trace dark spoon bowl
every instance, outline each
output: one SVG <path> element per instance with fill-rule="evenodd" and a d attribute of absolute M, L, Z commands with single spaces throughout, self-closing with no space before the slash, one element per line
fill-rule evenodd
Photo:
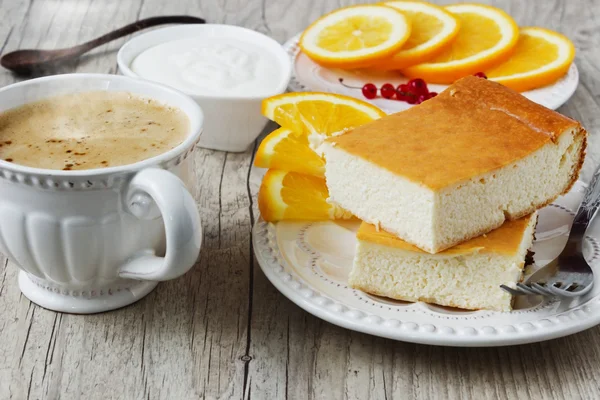
<path fill-rule="evenodd" d="M 7 54 L 0 59 L 0 63 L 3 67 L 21 75 L 29 74 L 37 70 L 50 67 L 59 64 L 64 63 L 77 57 L 80 54 L 74 55 L 68 49 L 48 50 L 39 50 L 28 49 L 24 50 L 19 50 Z"/>

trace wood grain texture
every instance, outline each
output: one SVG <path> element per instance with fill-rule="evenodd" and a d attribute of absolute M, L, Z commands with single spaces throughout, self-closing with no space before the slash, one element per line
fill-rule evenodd
<path fill-rule="evenodd" d="M 0 399 L 243 399 L 516 399 L 600 399 L 600 327 L 573 336 L 532 345 L 481 349 L 446 348 L 397 342 L 345 330 L 313 317 L 287 300 L 266 280 L 251 252 L 251 227 L 258 214 L 255 200 L 262 173 L 250 167 L 257 143 L 245 152 L 237 154 L 200 150 L 196 156 L 199 190 L 195 195 L 201 211 L 204 229 L 203 251 L 196 267 L 181 279 L 160 284 L 154 292 L 134 305 L 114 312 L 91 316 L 62 315 L 33 306 L 17 289 L 17 268 L 0 255 Z M 309 22 L 325 12 L 355 2 L 338 0 L 172 0 L 97 1 L 89 0 L 0 0 L 0 53 L 20 48 L 56 48 L 74 45 L 140 18 L 168 14 L 187 14 L 203 17 L 212 22 L 241 25 L 270 35 L 281 42 L 305 27 Z M 600 52 L 600 25 L 600 0 L 486 1 L 510 12 L 520 25 L 538 25 L 561 31 L 573 39 L 578 49 L 577 60 L 582 82 L 574 96 L 560 111 L 583 122 L 590 132 L 590 149 L 583 176 L 585 180 L 600 161 L 600 145 L 597 132 L 600 127 Z M 73 64 L 40 74 L 75 72 L 116 73 L 116 52 L 127 37 L 101 47 Z M 6 71 L 0 71 L 0 86 L 19 80 Z"/>

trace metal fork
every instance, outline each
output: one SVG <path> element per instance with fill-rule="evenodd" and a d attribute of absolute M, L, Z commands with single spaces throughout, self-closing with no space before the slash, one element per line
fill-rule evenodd
<path fill-rule="evenodd" d="M 589 292 L 593 286 L 593 272 L 583 255 L 583 244 L 585 237 L 585 233 L 589 225 L 600 205 L 600 165 L 595 172 L 582 200 L 581 204 L 575 216 L 567 242 L 565 247 L 559 256 L 542 269 L 548 278 L 533 282 L 535 274 L 529 278 L 527 283 L 517 283 L 516 288 L 511 288 L 501 284 L 501 288 L 513 295 L 532 295 L 553 296 L 574 297 L 581 296 Z"/>

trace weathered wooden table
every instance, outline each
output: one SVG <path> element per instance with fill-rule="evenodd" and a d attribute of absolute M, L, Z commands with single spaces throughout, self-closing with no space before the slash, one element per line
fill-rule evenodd
<path fill-rule="evenodd" d="M 261 175 L 250 167 L 258 142 L 244 153 L 237 154 L 203 150 L 198 151 L 200 190 L 196 195 L 202 211 L 204 240 L 201 257 L 195 268 L 182 278 L 162 284 L 144 300 L 124 309 L 99 315 L 83 316 L 59 314 L 36 307 L 20 294 L 17 284 L 17 268 L 0 255 L 0 399 L 132 399 L 265 398 L 357 399 L 466 398 L 483 399 L 600 398 L 600 327 L 565 338 L 526 346 L 480 349 L 445 348 L 396 342 L 342 329 L 313 317 L 287 300 L 267 281 L 252 255 L 251 228 L 257 216 L 256 195 Z M 143 17 L 170 14 L 189 14 L 206 18 L 210 22 L 241 25 L 268 34 L 282 42 L 326 11 L 344 5 L 349 1 L 237 0 L 0 0 L 0 53 L 22 48 L 59 48 L 76 44 Z M 507 10 L 521 26 L 538 25 L 564 32 L 576 43 L 581 82 L 576 94 L 560 111 L 583 122 L 591 134 L 591 144 L 583 175 L 584 181 L 600 159 L 600 80 L 600 0 L 500 0 L 490 2 Z M 116 73 L 116 52 L 126 38 L 100 48 L 71 65 L 47 73 L 86 72 Z M 19 80 L 5 70 L 0 71 L 0 86 Z"/>

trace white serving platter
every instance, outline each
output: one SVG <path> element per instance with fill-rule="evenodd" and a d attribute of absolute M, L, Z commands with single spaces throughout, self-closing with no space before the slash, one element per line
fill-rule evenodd
<path fill-rule="evenodd" d="M 564 336 L 578 332 L 600 323 L 600 274 L 596 274 L 595 288 L 584 297 L 573 299 L 553 299 L 534 296 L 518 297 L 514 311 L 505 313 L 489 311 L 468 311 L 421 303 L 410 303 L 377 297 L 351 288 L 347 285 L 347 277 L 352 265 L 355 246 L 355 233 L 359 223 L 346 221 L 316 222 L 282 222 L 271 224 L 259 219 L 253 229 L 254 250 L 262 270 L 277 289 L 292 301 L 310 313 L 334 324 L 353 330 L 402 341 L 449 346 L 500 346 L 536 342 Z M 534 246 L 536 264 L 528 273 L 533 273 L 558 255 L 564 246 L 573 216 L 586 185 L 578 181 L 572 191 L 540 211 Z M 596 271 L 600 268 L 600 227 L 592 226 L 588 231 L 585 247 L 586 257 Z"/>

